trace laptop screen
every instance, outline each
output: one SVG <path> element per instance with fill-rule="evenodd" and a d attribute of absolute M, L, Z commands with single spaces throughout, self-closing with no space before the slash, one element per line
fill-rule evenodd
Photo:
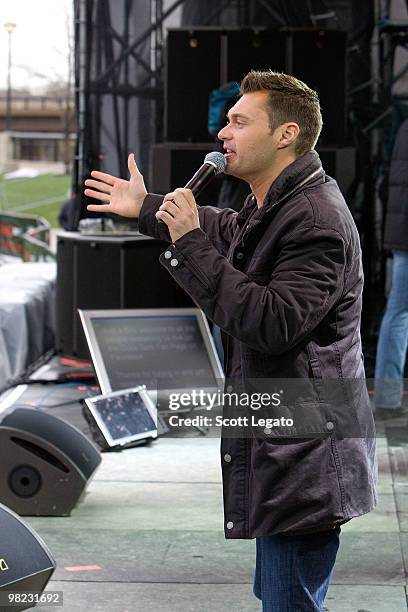
<path fill-rule="evenodd" d="M 205 317 L 200 309 L 189 308 L 187 309 L 156 309 L 79 311 L 98 380 L 103 393 L 143 385 L 149 390 L 159 390 L 211 388 L 218 388 L 224 376 Z"/>

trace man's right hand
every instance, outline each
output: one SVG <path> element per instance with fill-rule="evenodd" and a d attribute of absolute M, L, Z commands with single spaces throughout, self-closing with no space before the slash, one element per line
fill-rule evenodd
<path fill-rule="evenodd" d="M 130 174 L 130 180 L 124 180 L 102 172 L 95 170 L 91 172 L 92 179 L 86 179 L 85 185 L 93 189 L 85 189 L 84 194 L 90 197 L 101 201 L 101 204 L 93 204 L 87 206 L 87 210 L 95 212 L 114 213 L 126 217 L 138 217 L 147 192 L 142 175 L 137 167 L 133 153 L 128 156 L 128 166 Z"/>

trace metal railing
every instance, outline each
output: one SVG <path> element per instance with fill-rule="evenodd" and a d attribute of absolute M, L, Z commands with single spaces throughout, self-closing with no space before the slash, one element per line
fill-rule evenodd
<path fill-rule="evenodd" d="M 56 256 L 50 248 L 50 231 L 51 227 L 47 220 L 41 216 L 29 215 L 17 213 L 0 212 L 0 253 L 20 257 L 24 262 L 35 261 L 44 261 L 55 260 Z"/>
<path fill-rule="evenodd" d="M 57 96 L 53 97 L 33 95 L 24 95 L 13 93 L 12 104 L 12 110 L 24 109 L 25 110 L 48 109 L 57 109 L 64 110 L 67 105 L 67 96 Z M 0 94 L 0 109 L 6 109 L 7 100 L 6 96 Z M 71 108 L 74 108 L 74 98 L 70 96 L 68 103 Z"/>

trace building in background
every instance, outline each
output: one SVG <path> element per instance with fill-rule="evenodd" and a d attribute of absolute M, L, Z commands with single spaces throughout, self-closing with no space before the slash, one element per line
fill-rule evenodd
<path fill-rule="evenodd" d="M 24 93 L 14 93 L 11 104 L 11 129 L 6 131 L 7 115 L 7 99 L 6 92 L 0 92 L 0 174 L 17 170 L 23 167 L 58 173 L 66 173 L 70 172 L 74 151 L 75 128 L 74 121 L 74 101 L 63 96 L 41 96 Z"/>

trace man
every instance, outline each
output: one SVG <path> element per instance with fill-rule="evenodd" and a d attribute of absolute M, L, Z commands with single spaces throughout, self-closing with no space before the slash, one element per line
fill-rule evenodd
<path fill-rule="evenodd" d="M 374 402 L 376 406 L 376 416 L 385 419 L 404 415 L 403 398 L 403 382 L 408 340 L 408 184 L 406 179 L 408 162 L 408 120 L 404 120 L 397 133 L 391 161 L 389 183 L 389 191 L 384 240 L 384 248 L 389 249 L 393 254 L 392 284 L 385 311 L 381 324 L 378 341 L 376 358 Z"/>
<path fill-rule="evenodd" d="M 356 227 L 335 181 L 326 176 L 314 148 L 322 123 L 317 94 L 295 78 L 281 73 L 252 71 L 242 80 L 240 100 L 228 111 L 228 123 L 217 135 L 223 141 L 228 173 L 248 181 L 252 192 L 240 212 L 197 206 L 191 191 L 179 188 L 163 197 L 147 193 L 133 156 L 129 156 L 130 182 L 94 170 L 85 193 L 107 204 L 88 206 L 91 211 L 114 212 L 127 216 L 138 216 L 141 232 L 172 242 L 160 259 L 167 270 L 224 333 L 226 378 L 237 380 L 311 379 L 333 379 L 346 388 L 346 380 L 364 380 L 359 328 L 363 279 L 360 246 Z M 336 420 L 316 425 L 303 422 L 297 425 L 296 437 L 272 435 L 267 427 L 260 436 L 223 437 L 221 448 L 224 495 L 225 533 L 227 538 L 257 538 L 257 556 L 254 592 L 262 601 L 264 612 L 321 611 L 337 553 L 341 524 L 372 509 L 376 502 L 376 473 L 375 440 L 371 434 L 354 437 L 336 434 L 337 424 L 356 408 L 360 417 L 371 423 L 366 387 L 357 400 L 345 396 Z"/>

